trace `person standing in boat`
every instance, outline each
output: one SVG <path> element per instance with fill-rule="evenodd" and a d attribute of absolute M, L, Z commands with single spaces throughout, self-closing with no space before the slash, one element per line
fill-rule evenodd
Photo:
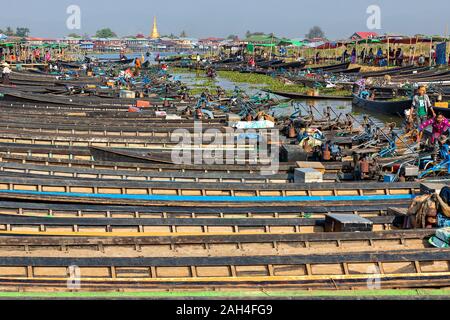
<path fill-rule="evenodd" d="M 342 63 L 345 63 L 347 59 L 348 55 L 348 52 L 346 48 L 344 52 L 343 51 L 342 59 Z"/>
<path fill-rule="evenodd" d="M 381 48 L 382 47 L 379 47 L 377 52 L 375 61 L 375 65 L 378 65 L 378 67 L 381 63 L 382 58 L 383 60 L 383 52 Z"/>
<path fill-rule="evenodd" d="M 352 50 L 351 55 L 351 63 L 354 64 L 356 63 L 357 56 L 357 52 L 355 46 Z"/>
<path fill-rule="evenodd" d="M 400 47 L 399 52 L 399 54 L 397 58 L 398 62 L 398 64 L 400 67 L 403 66 L 404 56 L 403 50 Z"/>
<path fill-rule="evenodd" d="M 370 48 L 368 55 L 368 63 L 369 65 L 373 65 L 374 64 L 375 56 L 373 50 L 373 48 Z"/>
<path fill-rule="evenodd" d="M 3 68 L 2 73 L 2 83 L 5 85 L 10 85 L 10 76 L 11 70 L 8 63 L 4 62 L 2 65 Z"/>
<path fill-rule="evenodd" d="M 365 63 L 366 57 L 366 48 L 363 48 L 363 49 L 360 54 L 360 63 L 363 64 Z"/>
<path fill-rule="evenodd" d="M 418 128 L 420 133 L 418 137 L 418 141 L 416 142 L 420 142 L 422 138 L 423 134 L 423 132 L 427 127 L 432 126 L 432 130 L 431 143 L 434 144 L 438 142 L 444 135 L 445 132 L 450 128 L 450 124 L 448 119 L 444 117 L 442 113 L 438 113 L 438 116 L 434 115 L 433 118 L 430 119 L 421 124 L 422 125 Z"/>
<path fill-rule="evenodd" d="M 420 127 L 422 123 L 426 122 L 428 118 L 429 111 L 432 111 L 434 118 L 435 116 L 434 110 L 432 109 L 432 105 L 428 95 L 426 93 L 426 89 L 423 85 L 418 88 L 417 94 L 414 96 L 410 115 L 413 116 L 415 113 L 417 123 L 417 127 Z"/>
<path fill-rule="evenodd" d="M 434 46 L 433 45 L 430 51 L 430 56 L 432 64 L 433 65 L 437 64 L 436 63 L 437 54 Z"/>

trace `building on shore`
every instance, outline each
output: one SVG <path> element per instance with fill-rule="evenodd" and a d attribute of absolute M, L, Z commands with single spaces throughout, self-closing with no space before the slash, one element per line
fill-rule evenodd
<path fill-rule="evenodd" d="M 379 37 L 378 33 L 374 32 L 356 32 L 349 38 L 352 40 L 359 40 L 374 39 Z"/>

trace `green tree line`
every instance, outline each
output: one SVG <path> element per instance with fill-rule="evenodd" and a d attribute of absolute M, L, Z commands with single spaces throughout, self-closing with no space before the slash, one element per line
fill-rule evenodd
<path fill-rule="evenodd" d="M 0 34 L 4 34 L 7 36 L 26 37 L 30 34 L 30 29 L 26 27 L 17 27 L 16 30 L 15 30 L 9 26 L 5 28 L 7 29 L 0 29 Z"/>

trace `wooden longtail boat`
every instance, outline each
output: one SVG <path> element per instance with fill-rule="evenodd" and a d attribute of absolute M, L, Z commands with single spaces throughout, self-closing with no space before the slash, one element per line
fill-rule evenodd
<path fill-rule="evenodd" d="M 71 178 L 90 179 L 147 181 L 186 182 L 249 183 L 288 183 L 293 182 L 293 175 L 287 174 L 262 175 L 257 172 L 253 173 L 231 172 L 213 173 L 187 171 L 183 172 L 169 172 L 171 171 L 161 172 L 156 170 L 152 171 L 113 170 L 92 168 L 82 168 L 62 166 L 15 163 L 8 163 L 4 162 L 0 164 L 0 171 L 5 173 L 26 175 L 30 177 L 36 177 L 49 176 L 62 179 Z M 335 178 L 336 174 L 329 174 Z"/>
<path fill-rule="evenodd" d="M 292 99 L 298 99 L 319 100 L 352 100 L 352 96 L 347 96 L 327 95 L 322 95 L 312 96 L 305 94 L 290 92 L 278 91 L 266 90 L 267 92 Z"/>
<path fill-rule="evenodd" d="M 371 111 L 375 113 L 380 113 L 393 115 L 400 116 L 404 116 L 404 111 L 412 106 L 412 100 L 389 101 L 385 101 L 369 100 L 361 98 L 356 95 L 353 95 L 353 106 Z"/>
<path fill-rule="evenodd" d="M 120 235 L 132 237 L 177 236 L 185 235 L 189 229 L 189 236 L 201 235 L 210 236 L 219 234 L 223 236 L 233 236 L 247 234 L 251 231 L 256 232 L 260 235 L 278 235 L 283 234 L 287 235 L 311 233 L 324 233 L 325 219 L 305 218 L 216 218 L 209 217 L 205 218 L 192 218 L 115 218 L 57 217 L 53 216 L 49 217 L 22 215 L 12 215 L 0 214 L 0 237 L 11 235 L 67 236 L 78 237 L 94 236 L 105 237 L 119 236 L 121 232 L 127 232 Z M 368 217 L 367 219 L 375 225 L 377 231 L 391 226 L 395 217 L 391 216 Z"/>
<path fill-rule="evenodd" d="M 350 67 L 350 62 L 344 62 L 346 63 L 341 63 L 337 64 L 329 65 L 322 66 L 310 68 L 306 67 L 305 69 L 307 69 L 313 71 L 327 71 L 327 72 L 335 70 L 343 70 L 348 69 L 349 65 Z"/>
<path fill-rule="evenodd" d="M 32 178 L 17 176 L 9 176 L 5 173 L 0 173 L 0 197 L 4 199 L 37 199 L 66 202 L 98 203 L 109 204 L 128 203 L 138 205 L 155 205 L 163 203 L 176 203 L 182 205 L 194 205 L 213 206 L 220 203 L 232 206 L 247 203 L 251 203 L 256 206 L 265 205 L 275 205 L 280 203 L 291 204 L 301 204 L 322 202 L 339 203 L 347 201 L 409 201 L 415 197 L 420 187 L 418 183 L 323 183 L 301 184 L 247 184 L 223 183 L 218 185 L 214 183 L 187 183 L 123 181 L 88 180 L 78 179 L 54 179 L 46 177 Z"/>
<path fill-rule="evenodd" d="M 2 161 L 46 165 L 50 164 L 80 168 L 100 168 L 112 170 L 117 170 L 119 169 L 137 171 L 186 172 L 184 171 L 201 172 L 231 172 L 252 173 L 259 172 L 268 165 L 259 164 L 244 163 L 237 166 L 235 163 L 227 165 L 225 160 L 223 164 L 173 164 L 171 160 L 170 163 L 165 163 L 164 158 L 168 153 L 161 154 L 151 151 L 155 161 L 151 161 L 152 156 L 144 157 L 141 162 L 138 162 L 136 149 L 134 155 L 135 159 L 131 162 L 119 162 L 118 157 L 125 150 L 115 149 L 111 150 L 107 149 L 104 151 L 110 151 L 112 161 L 101 161 L 99 158 L 94 160 L 94 156 L 90 148 L 82 147 L 53 146 L 39 145 L 26 145 L 4 144 L 0 143 L 0 157 Z M 293 163 L 280 163 L 278 169 L 278 173 L 287 174 L 295 164 Z M 105 149 L 96 147 L 97 150 Z"/>
<path fill-rule="evenodd" d="M 324 219 L 327 213 L 342 213 L 353 214 L 368 218 L 383 217 L 388 215 L 392 218 L 390 213 L 392 204 L 386 201 L 381 201 L 370 204 L 358 204 L 350 202 L 344 205 L 330 205 L 326 203 L 317 205 L 287 206 L 280 204 L 268 207 L 251 205 L 236 207 L 187 207 L 174 205 L 170 206 L 135 206 L 126 204 L 116 205 L 86 204 L 68 204 L 53 202 L 36 202 L 22 201 L 18 202 L 12 201 L 0 201 L 0 214 L 11 215 L 21 215 L 37 217 L 47 217 L 62 218 L 66 217 L 77 218 L 117 218 L 121 219 L 156 218 L 220 218 L 249 219 L 253 218 L 276 219 L 281 218 L 304 219 L 308 216 L 312 219 Z M 405 202 L 395 206 L 396 210 L 406 210 L 410 204 Z"/>
<path fill-rule="evenodd" d="M 0 278 L 0 285 L 5 288 L 20 288 L 25 291 L 38 287 L 49 290 L 67 290 L 67 284 L 71 280 L 69 271 L 71 266 L 76 265 L 83 276 L 83 290 L 90 291 L 169 289 L 188 290 L 207 288 L 252 290 L 289 288 L 307 290 L 337 290 L 367 289 L 369 276 L 368 267 L 381 269 L 380 276 L 384 288 L 435 288 L 445 287 L 450 280 L 449 260 L 450 249 L 431 250 L 427 248 L 423 249 L 384 251 L 372 251 L 274 255 L 251 255 L 245 256 L 229 255 L 206 257 L 200 256 L 168 257 L 146 257 L 137 259 L 133 257 L 57 257 L 3 256 L 0 262 L 1 271 L 10 276 Z"/>

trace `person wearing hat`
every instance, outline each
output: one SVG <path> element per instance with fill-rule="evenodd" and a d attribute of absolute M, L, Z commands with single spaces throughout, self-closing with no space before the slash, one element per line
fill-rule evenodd
<path fill-rule="evenodd" d="M 418 127 L 428 119 L 428 114 L 430 110 L 434 117 L 436 116 L 432 107 L 432 105 L 428 95 L 426 93 L 426 89 L 423 85 L 418 88 L 417 94 L 414 96 L 411 111 L 411 116 L 416 115 L 417 127 Z"/>
<path fill-rule="evenodd" d="M 4 62 L 5 63 L 2 63 L 3 70 L 2 71 L 2 83 L 5 85 L 10 85 L 10 76 L 11 70 L 8 63 Z"/>

